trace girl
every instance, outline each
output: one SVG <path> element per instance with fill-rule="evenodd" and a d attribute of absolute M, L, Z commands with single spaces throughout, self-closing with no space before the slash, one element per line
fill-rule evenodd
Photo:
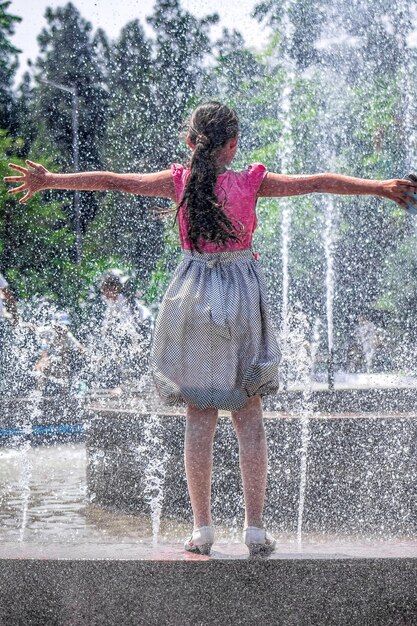
<path fill-rule="evenodd" d="M 106 190 L 169 198 L 176 203 L 181 245 L 185 255 L 176 270 L 163 300 L 155 327 L 151 363 L 157 388 L 163 400 L 169 404 L 186 403 L 185 467 L 194 520 L 194 531 L 184 547 L 189 551 L 208 554 L 214 539 L 210 502 L 213 440 L 219 409 L 230 410 L 238 440 L 245 504 L 245 523 L 244 540 L 251 554 L 270 554 L 276 541 L 265 532 L 262 521 L 267 471 L 267 452 L 260 396 L 277 391 L 280 354 L 267 311 L 265 282 L 257 259 L 250 249 L 256 223 L 255 205 L 258 197 L 280 197 L 313 193 L 375 195 L 387 198 L 405 208 L 410 202 L 409 193 L 417 193 L 417 183 L 406 180 L 368 180 L 327 173 L 302 176 L 271 173 L 261 164 L 253 164 L 241 172 L 228 169 L 237 151 L 239 128 L 236 112 L 217 102 L 208 102 L 197 107 L 188 121 L 186 142 L 193 154 L 189 168 L 174 164 L 171 169 L 150 174 L 119 174 L 108 172 L 88 172 L 69 174 L 52 174 L 41 165 L 27 161 L 28 168 L 12 165 L 21 175 L 5 177 L 6 182 L 22 183 L 8 193 L 26 192 L 19 202 L 24 202 L 35 192 L 43 189 Z"/>

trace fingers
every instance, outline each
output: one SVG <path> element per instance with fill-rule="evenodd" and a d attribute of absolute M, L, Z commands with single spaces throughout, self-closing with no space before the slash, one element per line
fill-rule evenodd
<path fill-rule="evenodd" d="M 408 193 L 412 193 L 416 194 L 417 192 L 417 182 L 413 181 L 400 179 L 398 182 L 398 188 L 402 191 L 404 190 L 408 192 Z"/>
<path fill-rule="evenodd" d="M 29 166 L 39 171 L 46 172 L 47 172 L 46 168 L 42 165 L 31 161 L 29 160 L 25 160 L 25 163 Z M 8 163 L 9 167 L 18 171 L 24 174 L 28 173 L 28 169 L 19 165 L 11 163 Z"/>
<path fill-rule="evenodd" d="M 416 199 L 411 197 L 407 194 L 399 196 L 395 196 L 393 199 L 398 205 L 405 209 L 409 209 L 411 211 L 417 211 L 417 201 Z"/>
<path fill-rule="evenodd" d="M 410 176 L 406 179 L 393 179 L 390 183 L 391 188 L 386 196 L 402 208 L 408 210 L 410 213 L 417 214 L 417 182 L 415 182 L 416 178 Z M 411 178 L 412 182 L 409 182 Z"/>
<path fill-rule="evenodd" d="M 405 192 L 417 193 L 417 181 L 414 179 L 410 180 L 410 176 L 406 179 L 394 179 L 388 182 L 391 184 L 389 186 L 393 192 Z"/>
<path fill-rule="evenodd" d="M 5 182 L 19 182 L 23 180 L 25 178 L 21 176 L 6 176 L 8 177 L 4 177 L 3 180 Z"/>
<path fill-rule="evenodd" d="M 27 191 L 27 192 L 19 201 L 19 203 L 24 203 L 30 196 L 31 198 L 32 193 L 31 191 Z"/>
<path fill-rule="evenodd" d="M 20 172 L 24 174 L 26 174 L 28 170 L 25 168 L 21 166 L 11 163 L 9 163 L 9 168 L 13 169 Z"/>
<path fill-rule="evenodd" d="M 33 162 L 29 160 L 25 160 L 25 163 L 35 169 L 42 171 L 46 171 L 46 169 L 43 165 Z"/>
<path fill-rule="evenodd" d="M 26 185 L 24 184 L 23 184 L 18 187 L 8 190 L 7 194 L 12 194 L 23 191 L 26 189 Z"/>
<path fill-rule="evenodd" d="M 391 200 L 401 207 L 406 209 L 409 203 L 406 200 L 399 196 L 394 196 L 396 197 L 392 197 Z"/>
<path fill-rule="evenodd" d="M 415 190 L 411 191 L 412 190 L 408 190 L 407 193 L 401 196 L 404 201 L 405 201 L 407 205 L 411 205 L 416 208 L 417 208 L 417 195 Z"/>
<path fill-rule="evenodd" d="M 21 176 L 8 176 L 3 178 L 6 183 L 22 183 L 18 186 L 8 190 L 8 194 L 16 194 L 22 192 L 26 192 L 24 196 L 19 201 L 20 203 L 25 202 L 33 195 L 33 193 L 39 189 L 39 180 L 43 178 L 43 174 L 47 172 L 46 168 L 42 165 L 26 159 L 25 163 L 32 169 L 28 169 L 19 165 L 13 163 L 9 163 L 9 167 L 22 174 Z"/>

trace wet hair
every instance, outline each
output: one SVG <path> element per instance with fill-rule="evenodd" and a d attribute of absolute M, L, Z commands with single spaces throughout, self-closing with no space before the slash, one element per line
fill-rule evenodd
<path fill-rule="evenodd" d="M 101 283 L 101 290 L 108 289 L 115 292 L 117 295 L 122 294 L 124 289 L 122 281 L 116 276 L 112 275 L 105 275 Z"/>
<path fill-rule="evenodd" d="M 183 196 L 177 207 L 175 220 L 181 208 L 186 205 L 188 225 L 188 235 L 192 249 L 199 251 L 199 242 L 200 238 L 221 246 L 230 240 L 238 241 L 239 237 L 234 231 L 233 224 L 227 216 L 215 193 L 215 187 L 217 179 L 217 154 L 223 148 L 227 141 L 238 136 L 239 124 L 236 111 L 214 100 L 200 105 L 195 109 L 185 124 L 185 130 L 190 141 L 195 147 L 190 165 L 190 172 Z"/>

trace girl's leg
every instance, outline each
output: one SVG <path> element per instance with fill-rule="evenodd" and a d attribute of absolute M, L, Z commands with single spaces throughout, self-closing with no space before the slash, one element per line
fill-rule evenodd
<path fill-rule="evenodd" d="M 265 497 L 268 459 L 267 454 L 267 446 L 263 421 L 262 405 L 260 396 L 253 396 L 248 401 L 244 408 L 239 411 L 232 412 L 232 419 L 239 443 L 239 453 L 245 504 L 245 527 L 253 526 L 262 527 L 262 517 Z"/>
<path fill-rule="evenodd" d="M 194 529 L 212 525 L 211 508 L 210 503 L 213 454 L 213 441 L 218 418 L 218 409 L 201 409 L 188 405 L 187 410 L 184 453 L 187 482 L 194 518 Z"/>

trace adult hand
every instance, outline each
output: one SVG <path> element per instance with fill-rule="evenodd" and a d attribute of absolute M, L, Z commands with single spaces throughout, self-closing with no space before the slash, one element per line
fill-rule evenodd
<path fill-rule="evenodd" d="M 381 191 L 378 195 L 385 197 L 393 201 L 401 207 L 406 209 L 410 204 L 417 209 L 417 200 L 408 194 L 417 194 L 417 181 L 415 182 L 408 179 L 391 179 L 380 182 L 381 187 Z"/>
<path fill-rule="evenodd" d="M 29 168 L 27 168 L 11 163 L 10 162 L 9 167 L 22 174 L 19 176 L 10 176 L 4 177 L 4 182 L 21 183 L 18 187 L 9 190 L 8 193 L 13 194 L 22 192 L 26 192 L 24 196 L 19 201 L 20 203 L 24 202 L 30 198 L 32 194 L 40 190 L 48 188 L 46 178 L 49 173 L 47 169 L 43 165 L 35 163 L 29 160 L 25 161 Z"/>

